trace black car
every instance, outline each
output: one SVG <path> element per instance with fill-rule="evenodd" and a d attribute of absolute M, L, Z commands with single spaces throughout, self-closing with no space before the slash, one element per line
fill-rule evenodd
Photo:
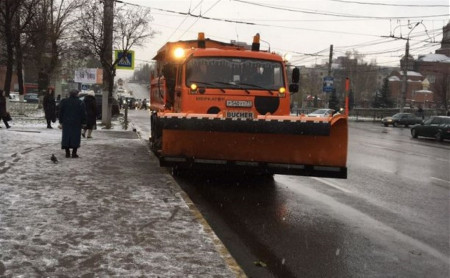
<path fill-rule="evenodd" d="M 39 97 L 37 93 L 28 93 L 24 95 L 24 100 L 28 103 L 38 103 L 39 101 Z"/>
<path fill-rule="evenodd" d="M 403 125 L 406 127 L 410 126 L 408 125 L 413 125 L 422 123 L 424 121 L 420 118 L 415 116 L 414 114 L 410 113 L 398 113 L 390 117 L 386 117 L 382 119 L 383 126 L 387 126 L 391 125 L 395 127 L 400 126 L 398 125 Z"/>
<path fill-rule="evenodd" d="M 95 94 L 96 104 L 96 116 L 97 120 L 101 120 L 102 118 L 102 99 L 103 97 L 101 93 L 97 93 Z M 118 104 L 116 99 L 112 99 L 112 110 L 111 112 L 112 116 L 116 116 L 120 114 L 119 107 L 118 109 Z M 85 92 L 80 92 L 78 95 L 79 99 L 83 101 L 86 94 Z"/>
<path fill-rule="evenodd" d="M 450 139 L 450 116 L 434 116 L 427 120 L 422 124 L 416 125 L 411 128 L 411 134 L 413 138 L 417 138 L 418 136 L 429 137 L 434 138 L 439 141 L 443 141 L 445 139 Z"/>

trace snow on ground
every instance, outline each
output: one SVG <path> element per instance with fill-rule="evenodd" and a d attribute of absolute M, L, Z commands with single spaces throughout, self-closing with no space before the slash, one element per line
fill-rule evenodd
<path fill-rule="evenodd" d="M 16 117 L 12 123 L 12 128 L 7 130 L 4 126 L 0 131 L 0 276 L 9 277 L 231 277 L 235 276 L 217 250 L 213 239 L 197 221 L 181 196 L 181 192 L 170 175 L 160 168 L 156 159 L 133 131 L 123 131 L 118 121 L 112 130 L 94 130 L 92 139 L 82 139 L 79 159 L 65 158 L 60 146 L 61 133 L 60 129 L 47 129 L 44 119 Z M 55 154 L 58 160 L 56 164 L 50 160 L 51 154 Z"/>

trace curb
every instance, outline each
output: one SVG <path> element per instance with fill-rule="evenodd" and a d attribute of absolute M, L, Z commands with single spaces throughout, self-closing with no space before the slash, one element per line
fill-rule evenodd
<path fill-rule="evenodd" d="M 226 247 L 216 234 L 198 209 L 190 198 L 182 189 L 178 184 L 174 178 L 170 175 L 173 182 L 169 185 L 173 187 L 175 192 L 179 194 L 195 218 L 201 225 L 206 234 L 210 237 L 215 247 L 219 254 L 225 262 L 225 263 L 234 274 L 237 278 L 245 278 L 247 277 L 243 270 L 232 256 Z M 145 138 L 142 138 L 142 130 L 131 122 L 130 124 L 132 131 L 136 132 L 138 136 L 141 141 L 145 146 L 149 154 L 150 155 L 154 156 L 153 152 L 149 148 L 148 144 L 145 144 Z"/>

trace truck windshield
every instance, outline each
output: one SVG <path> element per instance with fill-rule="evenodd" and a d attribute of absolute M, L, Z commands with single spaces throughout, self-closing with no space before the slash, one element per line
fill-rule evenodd
<path fill-rule="evenodd" d="M 245 58 L 225 57 L 203 57 L 201 58 L 193 58 L 188 61 L 186 65 L 186 86 L 190 86 L 193 82 L 199 86 L 211 88 L 230 89 L 240 89 L 249 90 L 254 89 L 273 90 L 278 91 L 279 87 L 285 87 L 282 66 L 281 62 Z"/>

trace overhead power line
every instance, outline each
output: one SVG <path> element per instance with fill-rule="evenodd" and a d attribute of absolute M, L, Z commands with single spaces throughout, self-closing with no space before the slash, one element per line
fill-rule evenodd
<path fill-rule="evenodd" d="M 234 23 L 248 25 L 256 26 L 271 27 L 295 30 L 301 30 L 317 32 L 334 33 L 352 35 L 366 36 L 375 37 L 380 37 L 380 35 L 367 34 L 350 32 L 339 31 L 333 30 L 334 31 L 306 28 L 287 26 L 268 24 L 264 24 L 244 21 L 234 20 L 221 18 L 209 17 L 199 14 L 194 14 L 190 12 L 192 11 L 185 12 L 156 8 L 149 7 L 149 8 L 160 11 L 174 14 L 185 15 L 193 17 L 207 20 L 220 21 L 230 23 Z M 121 1 L 119 3 L 127 4 L 129 2 Z M 120 0 L 115 0 L 118 1 Z"/>
<path fill-rule="evenodd" d="M 354 1 L 334 0 L 330 0 L 328 1 L 343 3 L 354 4 L 367 5 L 386 6 L 406 7 L 416 7 L 420 8 L 427 7 L 449 7 L 449 5 L 443 5 L 435 4 L 437 5 L 429 4 L 421 4 L 423 5 L 417 4 L 419 5 L 411 4 L 394 4 L 390 3 L 366 2 Z"/>
<path fill-rule="evenodd" d="M 321 11 L 312 10 L 296 9 L 287 7 L 277 6 L 266 4 L 251 2 L 243 0 L 231 0 L 233 1 L 242 3 L 250 5 L 268 8 L 272 9 L 288 11 L 293 12 L 310 14 L 319 15 L 330 16 L 341 17 L 354 18 L 377 19 L 408 19 L 419 18 L 442 17 L 446 17 L 450 14 L 431 15 L 415 16 L 403 16 L 385 17 L 381 17 L 369 16 L 349 14 L 332 13 Z"/>

